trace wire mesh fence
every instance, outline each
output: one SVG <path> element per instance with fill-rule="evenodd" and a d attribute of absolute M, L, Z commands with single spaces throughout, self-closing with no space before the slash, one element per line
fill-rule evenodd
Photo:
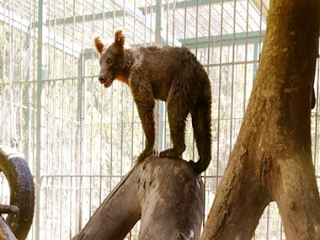
<path fill-rule="evenodd" d="M 266 28 L 266 20 L 269 2 L 265 0 L 78 0 L 71 1 L 62 0 L 0 0 L 0 102 L 2 107 L 0 113 L 0 144 L 15 145 L 23 152 L 35 177 L 36 187 L 39 192 L 37 196 L 37 212 L 29 239 L 70 239 L 83 227 L 102 201 L 134 164 L 137 157 L 143 149 L 145 141 L 139 117 L 129 89 L 116 80 L 110 89 L 104 89 L 98 80 L 99 66 L 98 56 L 93 47 L 93 36 L 99 36 L 112 42 L 115 30 L 123 28 L 128 46 L 134 47 L 153 45 L 185 46 L 193 52 L 205 68 L 210 78 L 213 98 L 212 105 L 213 157 L 208 170 L 204 173 L 206 218 L 236 139 L 250 95 L 257 68 Z M 254 239 L 285 239 L 277 206 L 271 203 L 260 220 Z M 157 147 L 159 151 L 170 146 L 170 133 L 164 103 L 158 103 L 156 111 L 158 132 Z M 312 112 L 312 133 L 314 160 L 317 176 L 319 176 L 318 105 Z M 186 149 L 183 158 L 197 160 L 197 155 L 190 118 L 186 132 Z M 8 186 L 2 177 L 0 184 L 0 201 L 8 202 Z M 139 223 L 126 238 L 137 239 Z M 315 84 L 316 97 L 318 96 L 319 66 L 318 62 Z"/>

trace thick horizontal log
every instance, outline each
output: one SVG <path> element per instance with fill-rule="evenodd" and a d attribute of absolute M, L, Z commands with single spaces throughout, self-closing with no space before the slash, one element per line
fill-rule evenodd
<path fill-rule="evenodd" d="M 203 200 L 203 184 L 200 176 L 194 172 L 187 162 L 181 159 L 161 159 L 151 155 L 140 164 L 136 165 L 109 195 L 97 210 L 84 228 L 74 239 L 78 240 L 107 239 L 114 240 L 123 239 L 132 228 L 137 221 L 141 218 L 141 224 L 139 236 L 139 240 L 145 240 L 192 239 L 197 240 L 199 238 L 203 216 L 204 201 Z"/>

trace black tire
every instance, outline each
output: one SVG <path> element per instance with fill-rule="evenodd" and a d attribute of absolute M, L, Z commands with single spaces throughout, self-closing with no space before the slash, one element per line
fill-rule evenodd
<path fill-rule="evenodd" d="M 10 187 L 10 205 L 14 205 L 19 208 L 19 212 L 15 213 L 9 214 L 6 220 L 6 222 L 18 240 L 24 240 L 27 236 L 33 221 L 35 199 L 33 178 L 26 162 L 21 155 L 17 154 L 14 150 L 8 148 L 4 149 L 0 147 L 0 169 L 5 175 Z"/>

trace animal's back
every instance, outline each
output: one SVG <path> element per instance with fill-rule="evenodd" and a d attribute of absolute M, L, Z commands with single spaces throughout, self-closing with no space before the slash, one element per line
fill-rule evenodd
<path fill-rule="evenodd" d="M 147 67 L 155 71 L 161 75 L 165 72 L 169 72 L 172 76 L 178 71 L 186 67 L 193 68 L 196 66 L 201 65 L 197 60 L 195 56 L 187 48 L 181 47 L 171 47 L 167 46 L 162 48 L 154 46 L 149 47 L 145 47 L 138 50 L 139 54 L 143 57 L 142 63 Z"/>
<path fill-rule="evenodd" d="M 195 96 L 197 93 L 202 91 L 203 85 L 208 85 L 209 81 L 206 73 L 204 69 L 193 54 L 186 48 L 172 47 L 164 47 L 162 48 L 154 46 L 150 47 L 145 47 L 139 48 L 136 52 L 137 59 L 139 59 L 136 67 L 139 72 L 148 77 L 148 81 L 150 81 L 153 87 L 154 93 L 156 98 L 166 101 L 169 92 L 173 82 L 176 81 L 181 81 L 181 85 L 188 94 Z"/>

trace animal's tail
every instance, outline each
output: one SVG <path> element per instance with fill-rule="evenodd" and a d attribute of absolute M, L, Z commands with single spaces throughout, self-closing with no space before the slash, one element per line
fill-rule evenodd
<path fill-rule="evenodd" d="M 193 111 L 191 111 L 193 128 L 197 147 L 200 158 L 196 163 L 189 161 L 195 171 L 200 174 L 202 172 L 206 170 L 211 160 L 211 94 L 210 83 L 209 86 L 205 88 L 205 94 L 199 98 Z"/>

